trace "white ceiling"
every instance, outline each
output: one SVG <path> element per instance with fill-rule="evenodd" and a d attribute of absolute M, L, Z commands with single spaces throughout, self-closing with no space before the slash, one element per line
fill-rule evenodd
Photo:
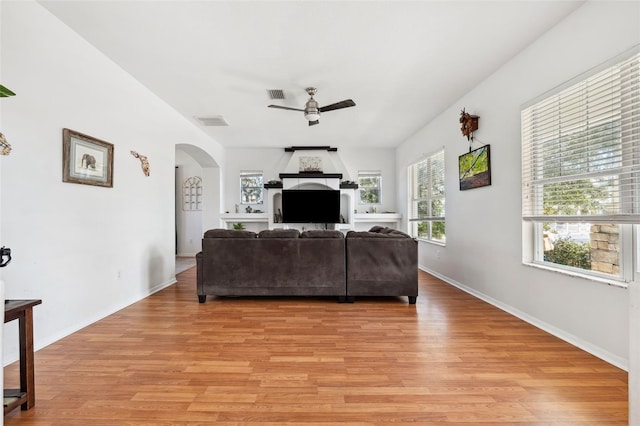
<path fill-rule="evenodd" d="M 152 91 L 225 147 L 283 147 L 297 145 L 328 145 L 340 147 L 394 147 L 409 137 L 525 47 L 581 5 L 582 1 L 272 1 L 83 1 L 41 0 L 41 4 Z M 309 86 L 318 87 L 316 99 L 321 106 L 350 98 L 356 102 L 355 107 L 323 113 L 319 125 L 309 127 L 302 112 L 266 108 L 271 103 L 302 109 L 308 97 L 304 89 Z M 221 115 L 229 122 L 229 127 L 204 127 L 193 117 Z M 283 89 L 286 100 L 270 100 L 266 89 Z M 480 106 L 458 105 L 472 112 Z"/>

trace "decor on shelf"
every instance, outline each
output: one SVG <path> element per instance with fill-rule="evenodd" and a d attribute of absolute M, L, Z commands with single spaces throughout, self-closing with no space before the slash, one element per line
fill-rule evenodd
<path fill-rule="evenodd" d="M 63 182 L 83 184 L 98 186 L 109 187 L 113 187 L 113 161 L 114 145 L 87 135 L 65 128 L 63 131 Z"/>
<path fill-rule="evenodd" d="M 322 157 L 314 156 L 301 156 L 299 159 L 299 171 L 304 173 L 315 172 L 322 172 Z"/>
<path fill-rule="evenodd" d="M 233 225 L 233 229 L 236 230 L 244 230 L 245 228 L 243 223 L 236 223 L 234 224 Z"/>
<path fill-rule="evenodd" d="M 459 157 L 459 174 L 460 190 L 464 190 L 491 185 L 490 150 L 490 145 L 485 145 L 481 147 L 460 156 Z"/>
<path fill-rule="evenodd" d="M 358 189 L 358 185 L 356 182 L 349 180 L 345 180 L 341 182 L 339 187 L 342 189 Z"/>
<path fill-rule="evenodd" d="M 276 213 L 274 215 L 274 223 L 282 223 L 283 219 L 282 212 L 280 208 L 278 208 Z"/>
<path fill-rule="evenodd" d="M 139 159 L 141 163 L 142 170 L 145 176 L 149 176 L 150 174 L 150 167 L 147 156 L 141 155 L 135 151 L 130 151 L 130 152 L 134 157 Z"/>
<path fill-rule="evenodd" d="M 9 154 L 11 150 L 12 149 L 5 136 L 1 133 L 0 134 L 0 155 L 9 155 Z"/>
<path fill-rule="evenodd" d="M 466 112 L 464 108 L 462 109 L 459 121 L 461 124 L 461 131 L 464 137 L 465 135 L 469 141 L 473 141 L 473 132 L 478 129 L 478 124 L 479 116 L 470 114 Z"/>
<path fill-rule="evenodd" d="M 281 180 L 269 180 L 268 182 L 263 185 L 263 187 L 269 189 L 282 188 L 283 186 L 283 184 Z"/>

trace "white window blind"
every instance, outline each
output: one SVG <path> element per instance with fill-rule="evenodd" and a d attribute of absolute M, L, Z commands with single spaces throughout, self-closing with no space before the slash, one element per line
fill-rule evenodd
<path fill-rule="evenodd" d="M 524 109 L 521 114 L 522 146 L 523 219 L 535 221 L 629 223 L 640 223 L 640 54 L 636 53 L 632 56 Z"/>
<path fill-rule="evenodd" d="M 445 221 L 445 211 L 444 204 L 445 200 L 444 183 L 444 150 L 441 150 L 421 161 L 410 166 L 409 171 L 411 204 L 409 221 L 419 221 L 432 220 Z"/>

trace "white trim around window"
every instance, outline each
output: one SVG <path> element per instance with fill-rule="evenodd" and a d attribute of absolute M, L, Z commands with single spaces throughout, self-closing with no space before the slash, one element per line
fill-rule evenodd
<path fill-rule="evenodd" d="M 640 49 L 636 48 L 624 55 L 575 79 L 523 108 L 521 115 L 522 137 L 522 216 L 526 234 L 524 252 L 532 254 L 524 261 L 565 272 L 617 284 L 633 281 L 635 251 L 633 243 L 633 224 L 640 223 Z"/>
<path fill-rule="evenodd" d="M 446 244 L 445 221 L 445 180 L 444 147 L 411 165 L 407 168 L 408 178 L 408 209 L 409 233 L 418 239 L 442 245 Z"/>

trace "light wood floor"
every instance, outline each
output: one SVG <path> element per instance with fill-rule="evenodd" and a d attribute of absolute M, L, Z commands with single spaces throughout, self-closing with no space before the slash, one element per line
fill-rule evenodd
<path fill-rule="evenodd" d="M 209 298 L 205 304 L 197 303 L 194 268 L 180 274 L 178 283 L 41 350 L 36 353 L 36 406 L 28 411 L 16 410 L 5 417 L 5 425 L 210 425 L 350 424 L 355 425 L 384 425 L 454 423 L 458 424 L 579 425 L 627 425 L 627 373 L 598 359 L 420 271 L 420 294 L 416 305 L 409 305 L 405 298 L 358 299 L 355 304 L 339 304 L 332 298 Z M 17 367 L 5 367 L 5 385 L 17 386 Z"/>

